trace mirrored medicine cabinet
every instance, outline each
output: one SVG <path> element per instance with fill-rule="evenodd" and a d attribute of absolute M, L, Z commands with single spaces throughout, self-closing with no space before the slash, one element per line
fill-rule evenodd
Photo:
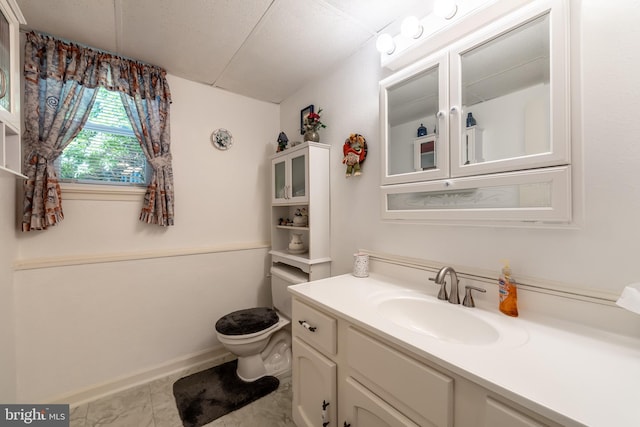
<path fill-rule="evenodd" d="M 381 135 L 384 142 L 382 184 L 382 217 L 388 219 L 570 222 L 571 216 L 571 161 L 569 100 L 568 3 L 564 0 L 535 1 L 502 19 L 479 26 L 477 30 L 397 72 L 380 82 Z"/>

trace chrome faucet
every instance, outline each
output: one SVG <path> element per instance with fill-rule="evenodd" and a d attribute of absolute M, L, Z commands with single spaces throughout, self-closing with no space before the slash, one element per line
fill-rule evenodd
<path fill-rule="evenodd" d="M 458 291 L 458 285 L 459 281 L 457 275 L 455 271 L 452 267 L 446 266 L 440 269 L 437 273 L 435 278 L 429 279 L 434 281 L 436 284 L 441 285 L 441 288 L 438 295 L 438 299 L 447 300 L 446 284 L 445 279 L 446 274 L 449 273 L 451 277 L 451 282 L 450 293 L 448 297 L 449 303 L 456 304 L 460 304 L 459 296 Z"/>

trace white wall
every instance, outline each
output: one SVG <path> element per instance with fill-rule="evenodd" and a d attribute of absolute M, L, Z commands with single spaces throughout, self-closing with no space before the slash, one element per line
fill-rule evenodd
<path fill-rule="evenodd" d="M 13 404 L 16 400 L 16 350 L 14 312 L 13 269 L 13 262 L 17 250 L 15 209 L 16 179 L 13 175 L 0 171 L 0 215 L 0 356 L 0 402 Z"/>
<path fill-rule="evenodd" d="M 516 278 L 520 275 L 555 281 L 581 289 L 596 289 L 618 295 L 624 285 L 640 280 L 640 265 L 636 259 L 640 250 L 640 181 L 638 173 L 640 169 L 640 121 L 636 118 L 640 100 L 640 87 L 637 76 L 640 58 L 636 53 L 640 32 L 640 3 L 630 0 L 617 2 L 571 1 L 575 13 L 582 23 L 582 29 L 574 29 L 581 37 L 571 47 L 582 47 L 582 65 L 575 62 L 573 103 L 582 107 L 583 128 L 573 135 L 573 143 L 582 148 L 584 159 L 576 158 L 575 162 L 584 162 L 584 222 L 577 229 L 541 229 L 402 224 L 382 222 L 379 213 L 380 155 L 378 117 L 378 81 L 390 73 L 380 68 L 378 55 L 372 42 L 321 80 L 304 88 L 281 104 L 281 127 L 287 132 L 293 132 L 301 108 L 312 103 L 324 109 L 323 121 L 329 126 L 321 131 L 321 141 L 332 145 L 332 166 L 331 170 L 333 275 L 350 271 L 353 251 L 362 248 L 496 271 L 497 278 L 501 259 L 509 257 Z M 345 179 L 341 156 L 341 145 L 350 132 L 360 132 L 368 139 L 369 153 L 361 177 Z M 578 108 L 576 118 L 581 119 Z"/>
<path fill-rule="evenodd" d="M 17 353 L 18 397 L 21 401 L 40 402 L 97 385 L 218 347 L 213 323 L 221 316 L 236 309 L 270 303 L 268 272 L 269 212 L 268 178 L 270 171 L 268 155 L 274 152 L 278 132 L 279 106 L 247 98 L 169 75 L 173 101 L 171 112 L 173 166 L 175 182 L 175 226 L 166 228 L 140 223 L 138 217 L 141 201 L 117 201 L 63 200 L 65 221 L 47 231 L 19 234 L 17 248 L 18 260 L 22 267 L 15 272 L 15 320 L 17 332 Z M 210 135 L 216 128 L 227 128 L 234 136 L 234 145 L 227 151 L 216 150 L 210 142 Z M 151 259 L 90 264 L 83 264 L 84 257 L 137 256 L 150 253 Z M 68 261 L 80 260 L 81 264 L 39 269 L 37 261 L 53 256 Z M 250 250 L 226 251 L 235 247 L 255 248 Z"/>

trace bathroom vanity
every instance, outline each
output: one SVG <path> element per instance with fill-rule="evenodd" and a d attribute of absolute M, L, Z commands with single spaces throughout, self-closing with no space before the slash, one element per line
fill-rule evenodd
<path fill-rule="evenodd" d="M 362 427 L 391 426 L 476 426 L 499 427 L 537 426 L 623 426 L 640 425 L 640 416 L 634 408 L 640 379 L 640 343 L 595 331 L 591 334 L 519 318 L 511 318 L 483 308 L 468 308 L 435 299 L 431 290 L 435 287 L 426 280 L 423 286 L 373 273 L 369 278 L 356 278 L 349 274 L 289 287 L 293 297 L 293 417 L 298 427 L 319 425 Z"/>

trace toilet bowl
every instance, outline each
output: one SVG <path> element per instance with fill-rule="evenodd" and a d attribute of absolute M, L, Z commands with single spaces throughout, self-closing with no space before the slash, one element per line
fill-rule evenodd
<path fill-rule="evenodd" d="M 289 327 L 291 315 L 291 298 L 287 290 L 290 285 L 306 282 L 307 278 L 301 271 L 285 266 L 274 265 L 271 269 L 271 285 L 273 308 L 267 307 L 258 307 L 238 310 L 221 317 L 216 323 L 216 335 L 220 343 L 238 358 L 237 373 L 238 377 L 244 381 L 252 382 L 266 375 L 279 375 L 288 372 L 291 368 L 291 332 Z"/>
<path fill-rule="evenodd" d="M 266 375 L 277 375 L 287 371 L 290 367 L 291 361 L 291 336 L 289 330 L 283 328 L 290 323 L 289 319 L 278 314 L 275 310 L 265 307 L 259 307 L 232 312 L 218 320 L 216 324 L 216 334 L 218 339 L 225 347 L 229 351 L 238 357 L 237 374 L 240 379 L 249 382 L 254 381 Z"/>

